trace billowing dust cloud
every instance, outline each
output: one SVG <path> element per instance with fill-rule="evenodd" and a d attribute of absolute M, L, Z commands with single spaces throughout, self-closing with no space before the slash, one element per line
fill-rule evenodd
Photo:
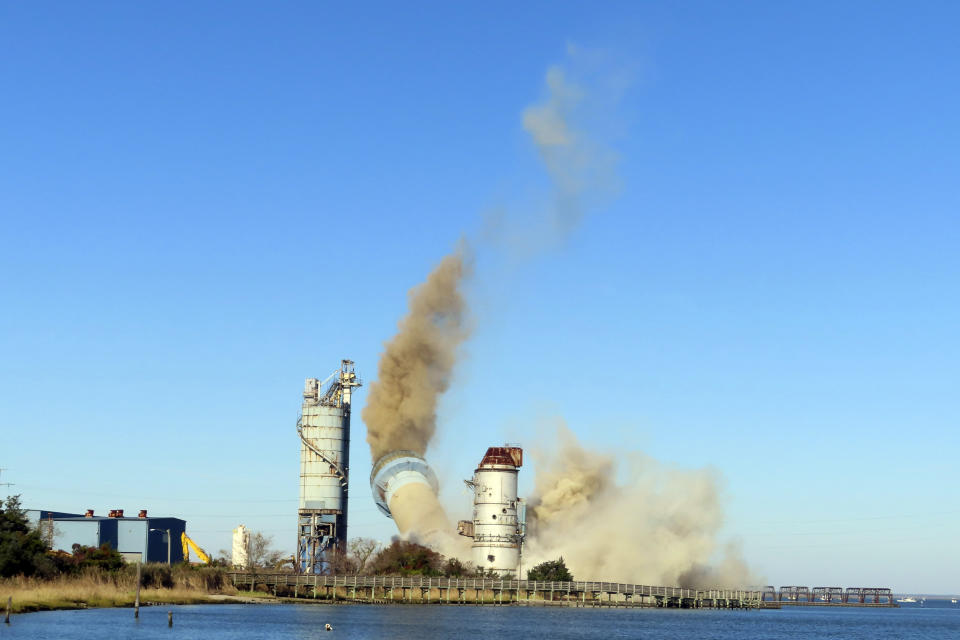
<path fill-rule="evenodd" d="M 579 222 L 581 215 L 579 196 L 586 186 L 581 175 L 583 167 L 590 164 L 580 157 L 583 153 L 583 138 L 572 129 L 569 120 L 570 112 L 582 98 L 580 90 L 567 82 L 564 72 L 560 67 L 551 67 L 546 76 L 548 95 L 543 103 L 530 106 L 523 111 L 523 126 L 533 139 L 557 190 L 554 224 L 559 232 L 564 232 L 575 226 Z"/>
<path fill-rule="evenodd" d="M 409 291 L 409 313 L 398 323 L 398 332 L 386 345 L 378 366 L 378 380 L 370 384 L 370 391 L 362 416 L 367 428 L 367 439 L 374 462 L 387 453 L 405 449 L 423 457 L 436 430 L 436 414 L 439 397 L 450 385 L 459 346 L 470 335 L 466 322 L 467 309 L 461 286 L 470 269 L 465 247 L 444 257 L 428 276 L 426 281 Z M 433 490 L 424 484 L 410 483 L 397 490 L 389 505 L 400 534 L 427 544 L 448 555 L 459 555 L 463 545 Z"/>
<path fill-rule="evenodd" d="M 445 556 L 466 559 L 470 556 L 469 541 L 456 533 L 454 526 L 432 488 L 422 484 L 411 483 L 399 489 L 390 503 L 391 514 L 402 537 L 427 545 Z"/>
<path fill-rule="evenodd" d="M 562 556 L 576 578 L 664 585 L 701 586 L 755 584 L 734 547 L 721 549 L 715 539 L 723 518 L 714 474 L 707 470 L 691 471 L 671 469 L 640 454 L 617 457 L 587 452 L 565 428 L 560 434 L 559 451 L 534 453 L 537 470 L 535 496 L 530 500 L 528 536 L 524 549 L 524 567 Z M 459 251 L 444 258 L 424 282 L 410 292 L 408 315 L 400 321 L 397 335 L 387 344 L 362 414 L 374 461 L 394 450 L 412 450 L 423 457 L 436 430 L 436 412 L 439 396 L 449 388 L 460 345 L 470 334 L 465 325 L 467 305 L 460 286 L 467 272 L 463 255 Z M 524 109 L 521 119 L 545 166 L 553 188 L 551 201 L 527 215 L 488 218 L 485 238 L 529 257 L 568 237 L 581 223 L 587 211 L 617 189 L 616 154 L 598 141 L 582 116 L 591 106 L 591 90 L 560 66 L 547 70 L 544 99 Z M 397 492 L 389 506 L 401 535 L 426 542 L 445 555 L 468 557 L 467 539 L 456 535 L 436 495 L 424 484 L 411 484 Z M 625 468 L 626 481 L 617 482 L 618 468 Z"/>
<path fill-rule="evenodd" d="M 547 170 L 554 188 L 553 200 L 548 221 L 554 234 L 562 237 L 568 234 L 580 223 L 589 199 L 596 200 L 600 195 L 613 190 L 617 181 L 615 168 L 616 155 L 583 127 L 578 125 L 582 112 L 588 110 L 593 101 L 590 92 L 577 82 L 570 80 L 566 71 L 561 66 L 553 66 L 546 73 L 546 94 L 541 102 L 528 107 L 523 111 L 522 120 L 524 128 L 531 137 Z"/>
<path fill-rule="evenodd" d="M 374 462 L 386 453 L 397 450 L 410 450 L 423 455 L 436 430 L 436 410 L 438 398 L 449 386 L 459 347 L 469 334 L 465 322 L 467 305 L 460 286 L 467 271 L 463 249 L 445 257 L 422 284 L 410 292 L 409 313 L 399 324 L 397 335 L 387 344 L 378 366 L 378 380 L 370 385 L 367 403 L 362 413 L 368 432 L 367 438 Z M 546 74 L 546 94 L 542 102 L 525 108 L 522 116 L 523 124 L 539 151 L 554 185 L 554 202 L 547 209 L 554 233 L 568 234 L 582 218 L 584 196 L 608 180 L 597 177 L 612 172 L 611 153 L 575 126 L 577 112 L 588 100 L 588 93 L 578 85 L 569 81 L 563 67 L 551 67 Z M 514 227 L 508 233 L 519 234 Z"/>
<path fill-rule="evenodd" d="M 635 454 L 619 457 L 587 451 L 567 428 L 558 428 L 558 448 L 551 451 L 532 451 L 537 467 L 534 494 L 528 506 L 528 534 L 524 563 L 527 567 L 562 556 L 576 579 L 696 587 L 745 585 L 755 582 L 734 546 L 718 550 L 716 539 L 723 517 L 715 474 L 708 470 L 673 470 L 644 455 Z M 619 465 L 626 471 L 623 482 L 616 481 Z"/>
<path fill-rule="evenodd" d="M 372 383 L 362 416 L 367 428 L 367 439 L 374 462 L 386 453 L 397 450 L 409 450 L 423 456 L 436 429 L 436 411 L 439 396 L 449 388 L 459 345 L 470 335 L 466 323 L 466 305 L 460 284 L 468 271 L 468 262 L 462 249 L 443 258 L 423 283 L 409 291 L 409 313 L 399 322 L 397 334 L 386 344 L 378 366 L 378 380 Z"/>

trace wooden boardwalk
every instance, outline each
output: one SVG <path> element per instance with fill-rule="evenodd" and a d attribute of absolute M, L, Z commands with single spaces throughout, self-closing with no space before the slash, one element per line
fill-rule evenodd
<path fill-rule="evenodd" d="M 258 587 L 299 597 L 374 603 L 485 605 L 545 605 L 599 607 L 756 608 L 769 607 L 775 603 L 762 603 L 762 590 L 700 590 L 620 583 L 579 581 L 559 582 L 465 578 L 336 576 L 301 575 L 286 573 L 230 572 L 230 579 L 236 588 L 251 589 Z"/>

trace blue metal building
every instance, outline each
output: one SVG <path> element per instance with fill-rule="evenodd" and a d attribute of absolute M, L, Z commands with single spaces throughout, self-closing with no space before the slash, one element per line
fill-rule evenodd
<path fill-rule="evenodd" d="M 89 510 L 86 515 L 40 510 L 28 510 L 29 520 L 52 540 L 52 549 L 71 552 L 74 544 L 97 547 L 107 542 L 122 555 L 127 562 L 138 562 L 178 563 L 183 561 L 181 536 L 185 531 L 186 521 L 178 518 L 162 517 L 148 517 L 146 511 L 141 511 L 139 517 L 124 517 L 122 510 L 111 511 L 107 517 L 93 515 Z"/>

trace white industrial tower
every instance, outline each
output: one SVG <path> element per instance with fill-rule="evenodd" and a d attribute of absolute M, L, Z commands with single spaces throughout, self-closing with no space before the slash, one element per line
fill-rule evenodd
<path fill-rule="evenodd" d="M 458 530 L 461 535 L 473 538 L 472 551 L 473 562 L 476 567 L 506 575 L 516 575 L 520 572 L 521 548 L 525 533 L 525 506 L 517 496 L 518 469 L 522 466 L 522 448 L 514 446 L 489 447 L 475 472 L 473 478 L 465 482 L 474 492 L 473 521 L 459 521 Z"/>
<path fill-rule="evenodd" d="M 324 569 L 326 551 L 333 548 L 345 550 L 347 535 L 350 418 L 352 389 L 362 385 L 351 360 L 342 360 L 341 367 L 322 382 L 314 378 L 306 379 L 301 415 L 297 422 L 297 430 L 301 441 L 298 525 L 297 569 L 300 573 L 319 573 Z"/>
<path fill-rule="evenodd" d="M 250 533 L 242 523 L 237 528 L 233 529 L 232 545 L 231 562 L 234 568 L 249 569 Z"/>

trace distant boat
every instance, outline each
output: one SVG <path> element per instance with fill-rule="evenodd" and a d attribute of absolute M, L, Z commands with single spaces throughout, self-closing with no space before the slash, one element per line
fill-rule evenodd
<path fill-rule="evenodd" d="M 954 599 L 951 599 L 951 603 L 956 604 L 957 604 L 958 600 L 956 598 L 952 598 Z"/>
<path fill-rule="evenodd" d="M 897 599 L 898 604 L 899 603 L 916 603 L 917 601 L 915 598 L 911 597 L 905 597 L 903 598 Z"/>

